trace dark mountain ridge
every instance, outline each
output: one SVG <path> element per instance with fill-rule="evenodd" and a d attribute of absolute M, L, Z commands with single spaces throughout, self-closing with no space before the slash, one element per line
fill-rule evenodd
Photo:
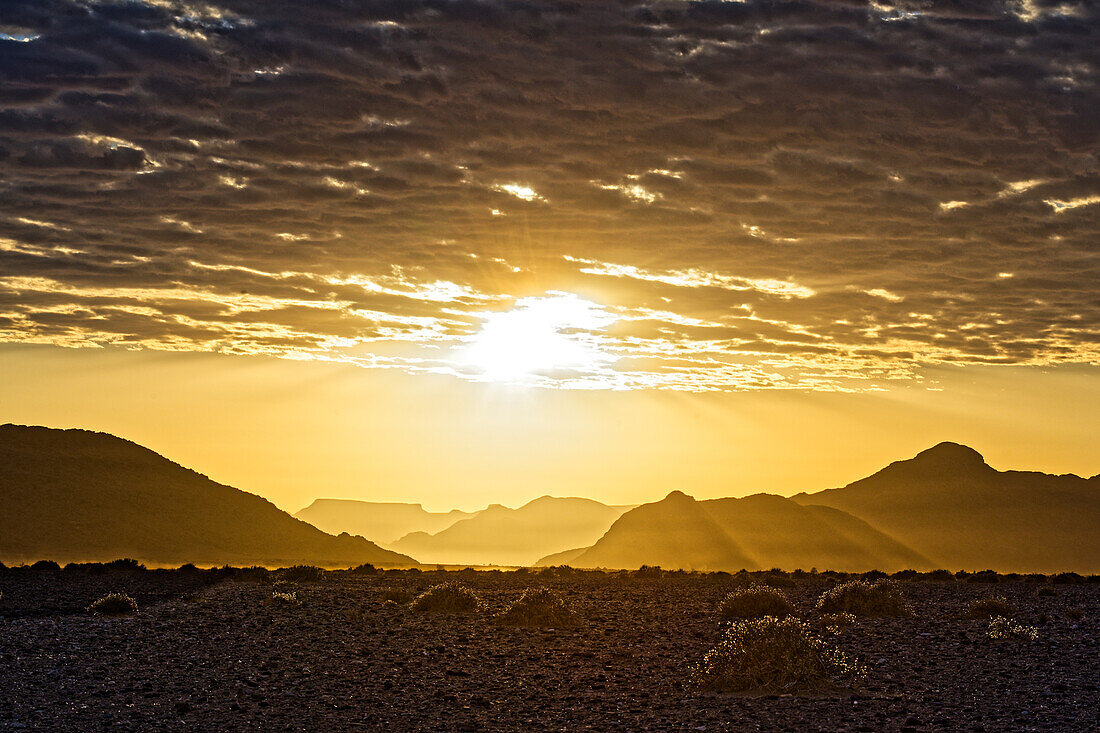
<path fill-rule="evenodd" d="M 287 514 L 262 497 L 220 484 L 129 441 L 105 433 L 6 424 L 0 427 L 0 556 L 7 563 L 47 558 L 59 561 L 93 561 L 129 557 L 153 564 L 252 564 L 283 565 L 305 563 L 335 566 L 368 563 L 391 565 L 414 565 L 412 558 L 383 549 L 359 536 L 333 536 Z"/>

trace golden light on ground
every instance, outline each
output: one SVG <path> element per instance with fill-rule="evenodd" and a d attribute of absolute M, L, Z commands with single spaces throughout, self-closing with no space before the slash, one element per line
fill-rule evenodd
<path fill-rule="evenodd" d="M 590 373 L 615 359 L 600 349 L 593 335 L 618 319 L 597 304 L 569 293 L 551 293 L 546 296 L 519 299 L 512 310 L 487 314 L 483 326 L 462 351 L 460 359 L 463 365 L 475 369 L 483 380 L 501 382 L 522 382 L 533 375 L 564 369 Z"/>

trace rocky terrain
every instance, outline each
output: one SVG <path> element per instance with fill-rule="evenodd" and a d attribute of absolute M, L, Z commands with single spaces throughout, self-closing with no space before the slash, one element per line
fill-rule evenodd
<path fill-rule="evenodd" d="M 616 730 L 1085 731 L 1100 728 L 1100 584 L 1082 579 L 992 578 L 1000 582 L 902 580 L 897 584 L 915 611 L 913 618 L 863 619 L 826 637 L 871 668 L 859 688 L 812 695 L 732 695 L 695 692 L 688 683 L 691 670 L 722 633 L 717 606 L 739 579 L 725 574 L 576 572 L 567 570 L 423 572 L 412 570 L 329 572 L 319 582 L 271 583 L 280 576 L 262 571 L 52 573 L 0 569 L 0 670 L 0 729 L 57 730 L 337 730 L 412 731 Z M 554 587 L 580 616 L 581 624 L 567 629 L 503 627 L 492 620 L 530 587 Z M 987 622 L 962 618 L 972 599 L 1001 595 L 1016 609 L 1018 621 L 1038 628 L 1038 639 L 989 639 Z M 411 596 L 447 580 L 460 581 L 480 594 L 484 607 L 474 614 L 418 614 L 408 606 Z M 842 579 L 830 574 L 773 579 L 810 621 L 816 597 Z M 138 612 L 124 617 L 96 617 L 82 609 L 90 597 L 107 590 L 127 591 L 138 600 Z M 293 600 L 273 601 L 274 592 Z"/>

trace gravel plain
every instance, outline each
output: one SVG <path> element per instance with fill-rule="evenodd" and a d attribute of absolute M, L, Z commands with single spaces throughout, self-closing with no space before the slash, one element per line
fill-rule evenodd
<path fill-rule="evenodd" d="M 0 572 L 0 729 L 83 731 L 98 730 L 599 731 L 1097 731 L 1100 726 L 1100 584 L 1004 581 L 996 583 L 909 581 L 897 583 L 916 613 L 912 618 L 863 619 L 827 638 L 872 668 L 859 688 L 822 695 L 729 695 L 698 693 L 687 684 L 693 667 L 723 633 L 716 609 L 735 581 L 724 574 L 657 573 L 655 578 L 626 573 L 459 571 L 329 572 L 318 582 L 272 585 L 247 575 L 172 572 L 46 573 L 9 569 Z M 575 629 L 504 628 L 492 620 L 531 586 L 555 588 L 583 620 Z M 447 579 L 465 583 L 480 595 L 485 606 L 475 614 L 420 614 L 386 597 L 420 592 Z M 971 599 L 1000 595 L 1018 610 L 1017 621 L 1037 627 L 1038 639 L 989 639 L 987 622 L 961 618 Z M 807 574 L 782 589 L 811 622 L 816 598 L 838 579 Z M 136 615 L 98 618 L 84 610 L 93 599 L 109 591 L 127 592 L 139 602 Z M 293 593 L 296 603 L 272 602 L 273 592 Z"/>

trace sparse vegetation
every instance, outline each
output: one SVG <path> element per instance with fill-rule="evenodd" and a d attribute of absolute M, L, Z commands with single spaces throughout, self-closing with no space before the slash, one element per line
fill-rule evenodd
<path fill-rule="evenodd" d="M 297 593 L 293 590 L 281 590 L 276 588 L 272 590 L 272 594 L 268 602 L 275 605 L 292 606 L 300 605 L 301 601 L 297 597 Z"/>
<path fill-rule="evenodd" d="M 817 622 L 817 627 L 831 633 L 835 633 L 842 629 L 854 625 L 857 619 L 852 613 L 827 613 L 819 616 Z"/>
<path fill-rule="evenodd" d="M 1023 639 L 1035 641 L 1038 637 L 1038 631 L 1036 627 L 1019 624 L 1001 615 L 993 618 L 990 622 L 987 634 L 990 638 L 998 640 Z"/>
<path fill-rule="evenodd" d="M 1084 617 L 1084 612 L 1081 608 L 1072 607 L 1065 610 L 1065 615 L 1068 620 L 1075 622 L 1082 620 Z"/>
<path fill-rule="evenodd" d="M 823 593 L 817 602 L 817 610 L 821 613 L 849 613 L 859 617 L 905 617 L 913 614 L 902 593 L 892 584 L 887 581 L 869 582 L 861 580 L 853 580 L 839 585 Z"/>
<path fill-rule="evenodd" d="M 1051 582 L 1055 584 L 1081 584 L 1085 582 L 1085 577 L 1075 572 L 1064 572 L 1051 576 Z"/>
<path fill-rule="evenodd" d="M 413 597 L 411 593 L 397 588 L 390 588 L 382 591 L 382 599 L 383 603 L 388 602 L 392 602 L 399 605 L 407 604 Z"/>
<path fill-rule="evenodd" d="M 1003 597 L 996 596 L 977 599 L 968 604 L 964 617 L 971 619 L 983 620 L 994 617 L 1013 617 L 1016 613 L 1016 609 Z"/>
<path fill-rule="evenodd" d="M 480 605 L 480 599 L 475 592 L 463 584 L 453 581 L 434 586 L 421 594 L 412 602 L 412 609 L 419 612 L 442 613 L 468 613 L 477 611 Z"/>
<path fill-rule="evenodd" d="M 560 595 L 554 590 L 545 587 L 526 590 L 519 600 L 496 618 L 498 622 L 505 625 L 520 626 L 537 626 L 562 628 L 576 626 L 580 621 L 579 617 L 568 607 Z"/>
<path fill-rule="evenodd" d="M 927 574 L 930 580 L 938 582 L 949 582 L 954 580 L 955 578 L 954 574 L 947 570 L 943 569 L 936 569 Z"/>
<path fill-rule="evenodd" d="M 127 594 L 115 592 L 99 598 L 88 607 L 88 611 L 96 615 L 103 616 L 122 616 L 129 615 L 137 611 L 137 604 L 135 600 Z"/>
<path fill-rule="evenodd" d="M 794 614 L 795 609 L 783 592 L 777 589 L 761 585 L 756 585 L 736 590 L 727 595 L 720 607 L 719 614 L 723 620 L 760 618 L 766 616 L 784 617 Z"/>
<path fill-rule="evenodd" d="M 289 582 L 318 582 L 322 580 L 325 571 L 320 568 L 313 566 L 300 565 L 283 569 L 280 574 L 282 579 Z"/>
<path fill-rule="evenodd" d="M 760 619 L 738 621 L 731 625 L 718 645 L 706 653 L 701 664 L 694 670 L 693 681 L 698 689 L 724 692 L 810 692 L 858 683 L 866 673 L 866 668 L 812 633 L 804 623 L 794 618 L 765 617 Z"/>
<path fill-rule="evenodd" d="M 658 566 L 643 565 L 633 572 L 633 577 L 641 579 L 656 579 L 662 577 L 664 571 Z"/>
<path fill-rule="evenodd" d="M 999 574 L 992 570 L 986 570 L 975 573 L 967 578 L 967 582 L 972 583 L 989 583 L 994 584 L 1000 582 L 1001 578 Z"/>

